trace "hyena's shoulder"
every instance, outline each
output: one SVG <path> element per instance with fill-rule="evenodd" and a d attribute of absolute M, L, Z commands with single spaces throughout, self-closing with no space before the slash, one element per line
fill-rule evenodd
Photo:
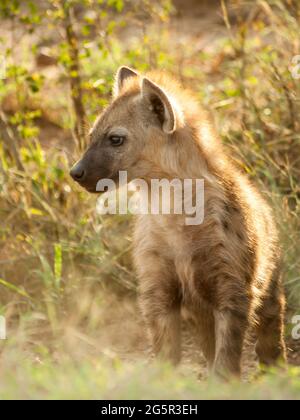
<path fill-rule="evenodd" d="M 276 224 L 273 210 L 266 198 L 256 185 L 249 180 L 248 176 L 242 173 L 235 166 L 230 166 L 230 170 L 228 174 L 223 174 L 222 185 L 223 189 L 223 201 L 222 206 L 219 206 L 221 224 L 225 237 L 229 243 L 232 241 L 236 243 L 237 248 L 247 250 L 248 253 L 253 255 L 257 262 L 261 262 L 261 265 L 270 265 L 279 260 L 281 256 L 278 230 Z"/>

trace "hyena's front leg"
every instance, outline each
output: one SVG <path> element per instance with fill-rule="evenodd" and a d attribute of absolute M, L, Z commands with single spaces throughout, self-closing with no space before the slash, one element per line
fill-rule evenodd
<path fill-rule="evenodd" d="M 214 368 L 214 372 L 219 376 L 225 378 L 232 376 L 241 377 L 241 363 L 243 347 L 245 338 L 249 323 L 248 322 L 249 313 L 246 299 L 241 298 L 239 308 L 230 307 L 215 311 L 216 333 L 216 356 Z"/>
<path fill-rule="evenodd" d="M 266 366 L 276 365 L 279 362 L 283 363 L 286 362 L 286 347 L 284 339 L 284 326 L 285 304 L 285 297 L 281 286 L 278 285 L 270 296 L 266 297 L 260 310 L 258 313 L 258 321 L 259 323 L 257 327 L 258 339 L 256 350 L 260 363 Z"/>
<path fill-rule="evenodd" d="M 149 307 L 145 312 L 145 317 L 152 345 L 152 350 L 154 355 L 162 360 L 171 362 L 172 364 L 176 365 L 180 362 L 181 354 L 181 342 L 180 319 L 180 314 L 178 310 L 173 310 L 166 313 L 162 310 L 160 314 L 154 314 L 152 310 Z"/>
<path fill-rule="evenodd" d="M 215 334 L 215 320 L 213 311 L 211 308 L 201 307 L 199 309 L 196 324 L 196 339 L 200 346 L 202 352 L 207 362 L 209 371 L 213 369 L 215 358 L 216 345 Z"/>
<path fill-rule="evenodd" d="M 140 286 L 140 302 L 143 315 L 149 332 L 153 353 L 160 358 L 167 360 L 176 365 L 179 363 L 181 355 L 181 330 L 180 299 L 179 286 L 175 275 L 163 261 L 153 261 L 153 264 L 149 264 L 149 257 L 147 263 L 147 269 L 141 269 L 139 273 L 141 283 Z"/>

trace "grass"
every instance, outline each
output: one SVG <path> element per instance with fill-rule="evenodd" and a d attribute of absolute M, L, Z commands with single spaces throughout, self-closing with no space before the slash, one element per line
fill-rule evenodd
<path fill-rule="evenodd" d="M 45 1 L 46 12 L 25 2 L 18 8 L 18 1 L 0 3 L 1 22 L 0 39 L 7 64 L 6 78 L 0 81 L 0 315 L 6 315 L 8 340 L 0 342 L 0 398 L 252 398 L 256 399 L 299 398 L 299 369 L 271 372 L 249 384 L 223 384 L 198 380 L 193 371 L 174 371 L 168 366 L 145 364 L 146 341 L 136 302 L 136 280 L 131 261 L 131 216 L 99 217 L 95 211 L 96 201 L 69 181 L 68 170 L 79 154 L 74 134 L 76 115 L 73 108 L 74 98 L 70 93 L 70 51 L 65 39 L 63 14 L 58 2 Z M 226 10 L 217 9 L 220 17 L 225 12 L 225 22 L 212 20 L 212 34 L 186 34 L 188 41 L 182 41 L 182 32 L 176 33 L 174 10 L 168 2 L 142 2 L 143 17 L 122 2 L 103 7 L 100 15 L 96 0 L 83 9 L 79 7 L 74 26 L 78 39 L 82 94 L 88 125 L 108 102 L 117 65 L 126 64 L 141 71 L 151 68 L 167 69 L 176 75 L 184 85 L 193 89 L 201 102 L 212 110 L 223 140 L 239 165 L 260 186 L 275 210 L 281 235 L 285 261 L 284 278 L 289 303 L 287 339 L 291 329 L 289 321 L 300 309 L 300 263 L 299 259 L 300 199 L 299 181 L 300 169 L 299 80 L 293 79 L 290 69 L 293 57 L 298 54 L 300 8 L 297 2 L 280 0 L 256 1 L 249 10 L 246 2 L 228 2 Z M 52 60 L 50 65 L 38 65 L 46 56 Z M 212 9 L 204 19 L 211 19 L 216 10 Z"/>
<path fill-rule="evenodd" d="M 256 400 L 273 400 L 282 399 L 286 400 L 299 399 L 299 393 L 300 389 L 298 368 L 291 368 L 288 373 L 274 371 L 252 383 L 233 382 L 229 385 L 211 379 L 205 382 L 197 380 L 196 376 L 190 373 L 177 372 L 169 365 L 147 364 L 139 362 L 126 364 L 115 358 L 104 357 L 78 363 L 68 359 L 64 360 L 57 364 L 50 361 L 39 362 L 41 360 L 28 361 L 25 357 L 20 368 L 20 354 L 14 361 L 12 355 L 7 362 L 0 385 L 0 399 L 7 399 L 92 399 L 96 400 L 103 399 L 151 399 L 162 400 L 166 399 L 225 400 L 241 400 L 245 399 Z M 9 369 L 11 362 L 13 370 Z"/>

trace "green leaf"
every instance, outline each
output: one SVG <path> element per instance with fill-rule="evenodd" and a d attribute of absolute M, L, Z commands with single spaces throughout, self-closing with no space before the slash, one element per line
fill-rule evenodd
<path fill-rule="evenodd" d="M 29 299 L 31 299 L 31 298 L 27 293 L 27 292 L 13 284 L 4 280 L 0 278 L 0 285 L 1 285 L 14 292 L 15 292 L 20 295 Z"/>
<path fill-rule="evenodd" d="M 55 254 L 54 257 L 54 266 L 55 282 L 55 286 L 58 290 L 59 289 L 61 281 L 62 273 L 62 248 L 61 244 L 55 244 L 54 247 Z"/>
<path fill-rule="evenodd" d="M 38 216 L 44 216 L 45 214 L 44 212 L 36 208 L 30 208 L 29 211 L 31 215 Z"/>

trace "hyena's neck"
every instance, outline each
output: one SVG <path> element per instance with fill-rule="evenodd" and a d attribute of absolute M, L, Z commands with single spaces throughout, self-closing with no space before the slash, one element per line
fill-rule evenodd
<path fill-rule="evenodd" d="M 154 144 L 151 161 L 146 179 L 149 183 L 153 179 L 166 179 L 170 180 L 177 179 L 183 180 L 188 179 L 202 179 L 210 183 L 216 183 L 226 164 L 226 159 L 222 149 L 222 145 L 218 143 L 217 137 L 212 128 L 209 124 L 203 124 L 199 127 L 195 128 L 186 127 L 176 133 L 170 141 L 162 144 Z"/>
<path fill-rule="evenodd" d="M 148 146 L 141 162 L 147 173 L 144 178 L 150 187 L 151 194 L 144 199 L 148 203 L 147 208 L 156 209 L 152 214 L 162 214 L 162 218 L 157 219 L 163 223 L 168 219 L 172 230 L 177 223 L 182 225 L 189 224 L 202 225 L 204 218 L 204 208 L 212 208 L 208 203 L 214 203 L 214 208 L 221 211 L 222 206 L 226 200 L 226 191 L 221 179 L 226 170 L 227 160 L 223 153 L 221 143 L 218 150 L 211 144 L 204 144 L 205 136 L 209 134 L 209 129 L 196 131 L 186 130 L 176 134 L 166 142 L 155 140 Z M 170 212 L 162 212 L 164 200 L 169 198 Z M 212 143 L 216 141 L 216 137 L 211 139 Z M 168 204 L 164 207 L 169 209 Z M 174 218 L 176 214 L 176 224 Z M 167 179 L 169 183 L 164 182 Z"/>

